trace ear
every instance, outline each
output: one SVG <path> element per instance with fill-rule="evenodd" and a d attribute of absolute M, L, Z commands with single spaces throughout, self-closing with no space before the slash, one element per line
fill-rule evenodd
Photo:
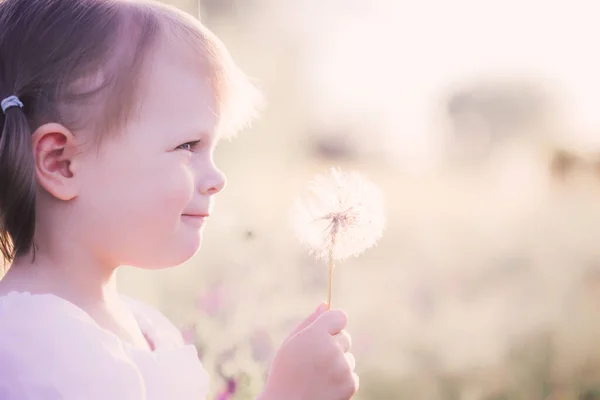
<path fill-rule="evenodd" d="M 32 136 L 32 147 L 35 163 L 35 167 L 37 182 L 47 191 L 56 198 L 60 200 L 67 201 L 76 197 L 78 193 L 78 186 L 75 177 L 75 166 L 74 159 L 77 154 L 78 147 L 75 137 L 70 130 L 59 124 L 55 123 L 49 123 L 43 125 L 36 129 Z"/>

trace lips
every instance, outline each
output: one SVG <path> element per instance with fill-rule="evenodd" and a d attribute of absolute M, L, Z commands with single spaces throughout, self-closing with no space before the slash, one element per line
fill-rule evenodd
<path fill-rule="evenodd" d="M 186 213 L 181 215 L 185 216 L 183 217 L 201 218 L 207 218 L 211 215 L 208 213 Z"/>
<path fill-rule="evenodd" d="M 203 218 L 208 218 L 210 215 L 210 207 L 209 209 L 203 208 L 192 209 L 185 210 L 182 216 L 190 217 Z"/>
<path fill-rule="evenodd" d="M 193 227 L 196 229 L 200 229 L 205 223 L 209 215 L 208 213 L 185 213 L 187 214 L 182 214 L 181 218 L 184 223 Z"/>

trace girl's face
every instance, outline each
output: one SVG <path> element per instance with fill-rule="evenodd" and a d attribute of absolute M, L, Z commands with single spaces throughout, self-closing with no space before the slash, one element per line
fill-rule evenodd
<path fill-rule="evenodd" d="M 125 133 L 105 140 L 98 151 L 90 150 L 79 167 L 80 191 L 74 203 L 85 243 L 105 262 L 138 266 L 144 268 L 158 268 L 181 264 L 195 254 L 201 244 L 202 230 L 212 209 L 214 195 L 225 187 L 225 177 L 213 163 L 213 152 L 218 139 L 215 132 L 217 122 L 215 98 L 206 78 L 198 72 L 197 66 L 189 63 L 172 49 L 163 49 L 151 60 L 150 71 L 142 85 L 143 89 L 141 108 L 134 115 Z"/>

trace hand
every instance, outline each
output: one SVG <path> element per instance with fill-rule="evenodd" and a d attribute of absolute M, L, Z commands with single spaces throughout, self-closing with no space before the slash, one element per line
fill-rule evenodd
<path fill-rule="evenodd" d="M 347 315 L 339 310 L 325 311 L 326 307 L 323 303 L 316 311 L 297 327 L 285 341 L 273 359 L 265 388 L 261 399 L 270 400 L 348 400 L 357 392 L 359 383 L 358 376 L 354 373 L 355 363 L 353 355 L 349 352 L 351 345 L 350 335 L 344 329 L 347 324 Z"/>

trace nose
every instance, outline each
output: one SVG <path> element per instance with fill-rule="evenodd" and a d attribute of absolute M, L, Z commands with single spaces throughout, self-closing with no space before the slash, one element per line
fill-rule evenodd
<path fill-rule="evenodd" d="M 214 195 L 218 193 L 224 189 L 226 185 L 226 177 L 224 173 L 213 165 L 209 172 L 200 178 L 201 180 L 199 187 L 200 191 L 202 195 L 210 196 Z"/>

